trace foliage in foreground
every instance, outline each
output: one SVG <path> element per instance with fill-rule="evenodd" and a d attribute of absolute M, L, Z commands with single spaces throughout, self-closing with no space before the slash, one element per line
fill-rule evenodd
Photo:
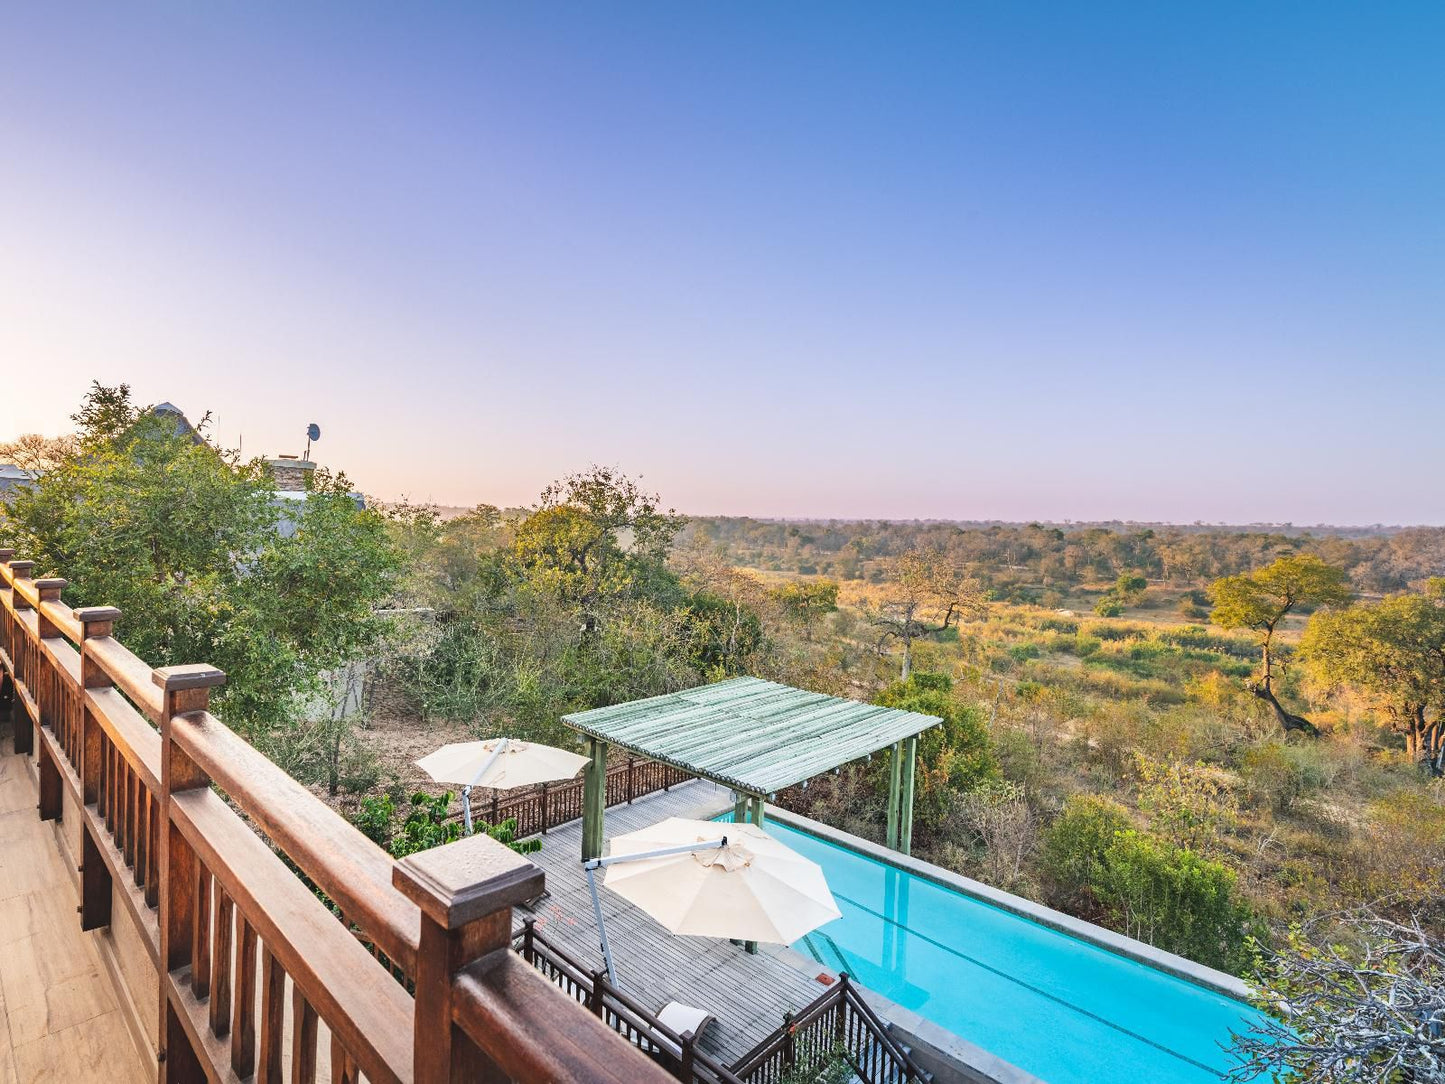
<path fill-rule="evenodd" d="M 1339 921 L 1332 915 L 1292 929 L 1285 947 L 1261 954 L 1257 1002 L 1269 1019 L 1234 1037 L 1239 1064 L 1231 1073 L 1231 1081 L 1265 1079 L 1322 1084 L 1416 1084 L 1445 1081 L 1445 944 L 1426 933 L 1418 919 L 1399 924 L 1364 910 Z"/>
<path fill-rule="evenodd" d="M 462 832 L 462 825 L 448 816 L 453 795 L 450 791 L 442 795 L 432 796 L 419 792 L 413 793 L 405 816 L 398 826 L 396 822 L 398 811 L 391 795 L 364 798 L 353 822 L 361 832 L 397 859 L 458 840 Z M 515 835 L 517 824 L 516 819 L 508 819 L 494 826 L 474 820 L 476 830 L 490 836 L 518 853 L 525 854 L 540 850 L 539 840 L 516 841 Z"/>

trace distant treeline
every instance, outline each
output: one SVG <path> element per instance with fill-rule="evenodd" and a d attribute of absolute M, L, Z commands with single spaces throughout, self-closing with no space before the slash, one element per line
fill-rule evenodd
<path fill-rule="evenodd" d="M 695 517 L 688 522 L 677 544 L 717 549 L 735 564 L 763 569 L 847 579 L 882 579 L 890 559 L 911 550 L 933 548 L 968 564 L 991 588 L 1002 589 L 1025 584 L 1057 589 L 1134 573 L 1184 588 L 1201 587 L 1219 577 L 1251 571 L 1289 553 L 1309 553 L 1346 570 L 1357 590 L 1376 593 L 1403 590 L 1431 576 L 1445 575 L 1445 528 L 1315 528 L 1308 531 L 1192 526 L 996 524 L 979 525 L 918 521 L 775 521 L 738 517 Z"/>

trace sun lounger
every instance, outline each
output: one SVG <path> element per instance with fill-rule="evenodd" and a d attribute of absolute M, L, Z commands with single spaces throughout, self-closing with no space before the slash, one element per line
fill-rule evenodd
<path fill-rule="evenodd" d="M 657 1018 L 661 1023 L 684 1039 L 691 1038 L 695 1040 L 701 1038 L 702 1033 L 715 1021 L 715 1017 L 706 1011 L 675 1001 L 670 1001 L 658 1011 Z M 674 1056 L 681 1056 L 681 1051 L 671 1041 L 659 1035 L 656 1040 L 671 1051 Z"/>

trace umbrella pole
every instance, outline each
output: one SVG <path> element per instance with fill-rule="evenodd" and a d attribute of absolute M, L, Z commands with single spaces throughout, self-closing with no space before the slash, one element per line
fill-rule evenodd
<path fill-rule="evenodd" d="M 688 844 L 645 852 L 590 859 L 583 863 L 587 878 L 600 938 L 600 943 L 610 984 L 617 988 L 617 982 L 595 879 L 595 869 L 613 864 L 637 861 L 705 850 L 718 849 L 726 846 L 728 840 L 724 837 L 718 840 Z"/>
<path fill-rule="evenodd" d="M 608 977 L 609 984 L 616 987 L 617 983 L 612 959 L 606 936 L 605 926 L 595 879 L 596 859 L 585 864 L 589 887 L 600 937 L 600 942 Z"/>
<path fill-rule="evenodd" d="M 471 786 L 467 785 L 462 788 L 461 794 L 465 834 L 469 836 L 474 833 L 471 805 Z"/>

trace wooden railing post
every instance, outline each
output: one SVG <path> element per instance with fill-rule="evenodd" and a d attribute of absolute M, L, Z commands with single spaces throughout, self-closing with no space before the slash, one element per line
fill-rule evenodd
<path fill-rule="evenodd" d="M 161 731 L 161 783 L 159 829 L 159 955 L 161 967 L 159 986 L 159 1051 L 161 1084 L 189 1084 L 206 1078 L 170 995 L 170 972 L 191 965 L 198 875 L 197 855 L 172 819 L 171 795 L 209 786 L 209 779 L 173 738 L 174 727 L 185 724 L 184 715 L 208 709 L 210 689 L 225 682 L 225 673 L 205 664 L 162 668 L 154 671 L 151 679 L 163 692 Z"/>
<path fill-rule="evenodd" d="M 592 969 L 590 973 L 592 985 L 588 1006 L 595 1016 L 605 1021 L 605 995 L 607 987 L 607 975 L 605 971 Z"/>
<path fill-rule="evenodd" d="M 678 1074 L 678 1079 L 685 1084 L 692 1084 L 694 1077 L 695 1051 L 695 1037 L 693 1031 L 689 1031 L 680 1036 L 680 1062 Z"/>
<path fill-rule="evenodd" d="M 111 923 L 112 881 L 109 869 L 101 856 L 100 846 L 86 822 L 82 829 L 82 878 L 81 925 L 83 930 L 99 929 Z M 82 634 L 80 645 L 82 690 L 108 688 L 114 683 L 91 655 L 88 642 L 93 639 L 111 636 L 121 611 L 112 607 L 88 607 L 75 610 L 75 617 L 81 626 Z M 82 696 L 81 727 L 81 762 L 77 767 L 82 781 L 82 804 L 99 806 L 103 749 L 102 728 Z"/>
<path fill-rule="evenodd" d="M 456 972 L 490 953 L 510 953 L 512 907 L 540 895 L 546 885 L 542 869 L 483 833 L 406 857 L 393 866 L 393 885 L 420 907 L 421 917 L 414 1004 L 414 1084 L 454 1084 L 499 1081 L 506 1079 L 488 1057 L 454 1024 L 453 999 Z"/>
<path fill-rule="evenodd" d="M 525 961 L 530 965 L 535 965 L 535 918 L 524 919 L 524 925 L 522 955 Z"/>
<path fill-rule="evenodd" d="M 63 808 L 60 771 L 50 754 L 48 745 L 42 741 L 36 745 L 38 775 L 39 815 L 42 820 L 62 820 Z M 49 680 L 43 680 L 30 692 L 35 699 L 40 717 L 38 724 L 48 728 L 59 738 L 56 715 L 58 706 L 54 701 Z M 59 578 L 45 578 L 34 582 L 41 602 L 59 602 L 61 593 L 67 581 Z M 37 608 L 37 631 L 39 640 L 61 637 L 61 631 L 47 618 L 44 608 Z"/>
<path fill-rule="evenodd" d="M 542 782 L 540 792 L 541 826 L 540 830 L 542 834 L 546 834 L 549 826 L 549 788 L 547 782 Z"/>
<path fill-rule="evenodd" d="M 626 787 L 626 798 L 627 804 L 633 804 L 635 793 L 635 774 L 636 764 L 635 757 L 629 755 L 627 762 Z"/>
<path fill-rule="evenodd" d="M 59 602 L 64 588 L 68 583 L 64 578 L 50 577 L 34 581 L 41 602 Z M 38 632 L 41 639 L 61 637 L 62 633 L 46 615 L 43 607 L 38 610 Z"/>
<path fill-rule="evenodd" d="M 30 754 L 34 752 L 34 737 L 32 723 L 22 703 L 18 712 L 13 713 L 13 747 L 17 754 Z M 25 656 L 29 650 L 26 631 L 17 621 L 14 626 L 15 634 L 10 645 L 12 662 L 15 672 L 14 677 L 25 682 L 31 677 L 26 671 Z M 7 562 L 15 581 L 32 579 L 34 561 L 12 559 Z M 16 612 L 33 608 L 30 603 L 17 589 L 13 594 L 12 603 Z M 35 690 L 29 690 L 33 697 Z"/>
<path fill-rule="evenodd" d="M 792 1011 L 784 1011 L 783 1018 L 782 1054 L 784 1067 L 790 1071 L 796 1068 L 797 1061 L 796 1046 L 793 1024 L 794 1017 Z"/>

